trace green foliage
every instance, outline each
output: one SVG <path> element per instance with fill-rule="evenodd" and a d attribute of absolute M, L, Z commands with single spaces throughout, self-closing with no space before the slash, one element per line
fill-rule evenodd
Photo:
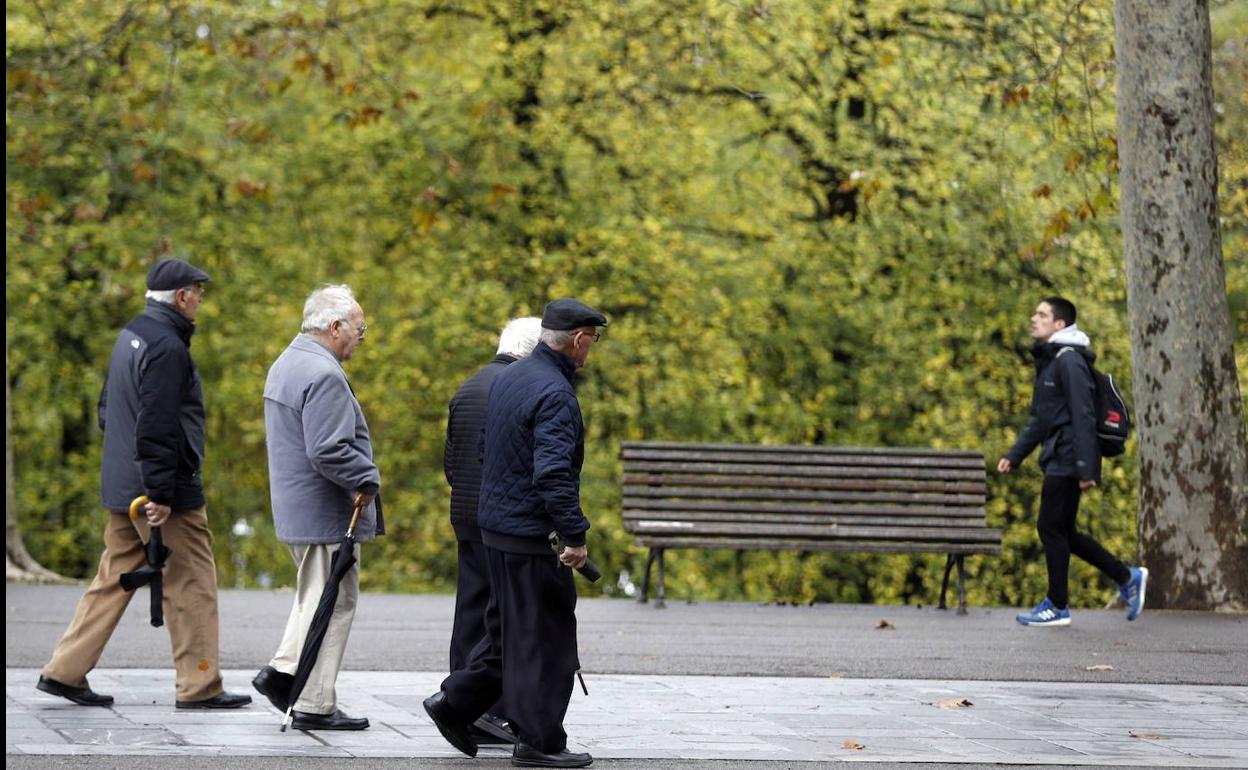
<path fill-rule="evenodd" d="M 30 551 L 48 566 L 88 575 L 100 546 L 94 405 L 115 331 L 140 309 L 144 270 L 159 255 L 184 252 L 214 275 L 193 348 L 205 381 L 210 439 L 205 477 L 224 585 L 289 584 L 294 571 L 269 522 L 261 391 L 265 370 L 297 331 L 303 296 L 321 282 L 350 282 L 363 302 L 371 333 L 348 367 L 371 426 L 383 475 L 389 534 L 364 552 L 365 588 L 453 591 L 455 558 L 440 463 L 446 404 L 458 383 L 489 359 L 497 331 L 509 316 L 536 313 L 550 297 L 573 294 L 607 311 L 613 323 L 585 371 L 581 392 L 590 437 L 583 498 L 594 523 L 589 546 L 609 574 L 639 573 L 644 556 L 620 527 L 620 439 L 663 439 L 980 448 L 991 466 L 1024 422 L 1031 380 L 1024 325 L 1038 297 L 1059 291 L 1076 301 L 1104 366 L 1129 383 L 1125 291 L 1118 241 L 1111 10 L 1109 2 L 799 2 L 772 4 L 635 0 L 625 3 L 350 1 L 293 10 L 280 3 L 129 4 L 75 0 L 51 6 L 20 1 L 7 7 L 6 292 L 19 508 Z M 791 601 L 933 602 L 944 562 L 940 556 L 672 553 L 668 573 L 673 596 Z M 1043 592 L 1044 572 L 1033 524 L 1040 476 L 1033 466 L 990 484 L 989 522 L 1006 530 L 1003 556 L 969 560 L 971 602 L 1025 604 Z M 1243 254 L 1247 243 L 1245 132 L 1243 13 L 1216 8 L 1226 254 Z M 1109 462 L 1103 488 L 1087 497 L 1082 523 L 1120 555 L 1134 552 L 1135 456 Z M 1248 304 L 1245 260 L 1228 260 L 1228 290 L 1242 338 Z M 1100 603 L 1104 587 L 1080 564 L 1071 583 L 1075 603 Z"/>

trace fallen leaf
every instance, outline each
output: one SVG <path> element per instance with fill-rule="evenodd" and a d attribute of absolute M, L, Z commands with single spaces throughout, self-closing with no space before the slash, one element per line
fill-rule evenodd
<path fill-rule="evenodd" d="M 879 629 L 895 630 L 896 626 L 884 619 L 879 621 L 879 622 L 876 628 Z"/>
<path fill-rule="evenodd" d="M 1089 665 L 1084 668 L 1088 671 L 1113 671 L 1114 667 L 1109 664 L 1095 664 L 1093 665 Z"/>
<path fill-rule="evenodd" d="M 843 748 L 859 751 L 864 750 L 865 746 L 851 739 L 846 739 L 843 743 Z"/>
<path fill-rule="evenodd" d="M 1164 740 L 1164 737 L 1159 735 L 1146 733 L 1137 733 L 1134 731 L 1128 731 L 1129 736 L 1135 738 L 1145 740 Z"/>
<path fill-rule="evenodd" d="M 947 709 L 952 710 L 974 706 L 972 702 L 964 698 L 947 698 L 937 702 L 937 706 L 943 709 Z"/>

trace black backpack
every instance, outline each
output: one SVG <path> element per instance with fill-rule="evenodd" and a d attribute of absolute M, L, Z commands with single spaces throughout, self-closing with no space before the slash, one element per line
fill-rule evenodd
<path fill-rule="evenodd" d="M 1095 408 L 1097 420 L 1096 434 L 1100 451 L 1103 457 L 1115 457 L 1124 453 L 1126 442 L 1131 430 L 1131 422 L 1127 405 L 1112 376 L 1088 364 L 1095 384 Z M 1071 347 L 1064 347 L 1058 353 L 1058 357 Z"/>

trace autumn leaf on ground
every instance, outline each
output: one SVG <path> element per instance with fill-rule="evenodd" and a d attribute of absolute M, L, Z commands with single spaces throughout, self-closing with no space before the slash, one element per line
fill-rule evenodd
<path fill-rule="evenodd" d="M 880 629 L 895 630 L 896 626 L 885 619 L 881 619 L 875 628 Z"/>
<path fill-rule="evenodd" d="M 952 710 L 974 706 L 972 702 L 964 698 L 948 698 L 938 701 L 936 705 L 941 708 Z"/>
<path fill-rule="evenodd" d="M 1084 668 L 1088 671 L 1113 671 L 1114 667 L 1109 664 L 1095 664 L 1093 665 L 1089 665 Z"/>
<path fill-rule="evenodd" d="M 1129 736 L 1135 738 L 1145 740 L 1164 740 L 1164 737 L 1159 735 L 1147 733 L 1138 733 L 1134 731 L 1128 731 Z"/>
<path fill-rule="evenodd" d="M 843 748 L 859 751 L 864 750 L 865 746 L 851 739 L 846 739 L 843 743 Z"/>

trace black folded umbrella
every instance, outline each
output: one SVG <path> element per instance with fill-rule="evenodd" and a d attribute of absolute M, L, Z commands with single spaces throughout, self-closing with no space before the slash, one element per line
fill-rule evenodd
<path fill-rule="evenodd" d="M 163 626 L 163 569 L 172 551 L 163 544 L 160 527 L 153 525 L 150 529 L 149 539 L 145 547 L 146 563 L 135 571 L 122 574 L 119 580 L 123 589 L 129 593 L 144 585 L 150 585 L 150 622 L 153 627 Z M 130 503 L 129 514 L 132 521 L 136 519 L 140 510 L 150 501 L 146 496 L 140 496 Z"/>
<path fill-rule="evenodd" d="M 310 624 L 294 675 L 288 700 L 289 704 L 280 728 L 283 733 L 292 721 L 294 707 L 316 663 L 338 596 L 341 581 L 356 562 L 354 552 L 356 542 L 354 532 L 359 517 L 363 509 L 361 498 L 357 495 L 352 516 L 348 528 L 334 557 L 329 576 Z"/>

